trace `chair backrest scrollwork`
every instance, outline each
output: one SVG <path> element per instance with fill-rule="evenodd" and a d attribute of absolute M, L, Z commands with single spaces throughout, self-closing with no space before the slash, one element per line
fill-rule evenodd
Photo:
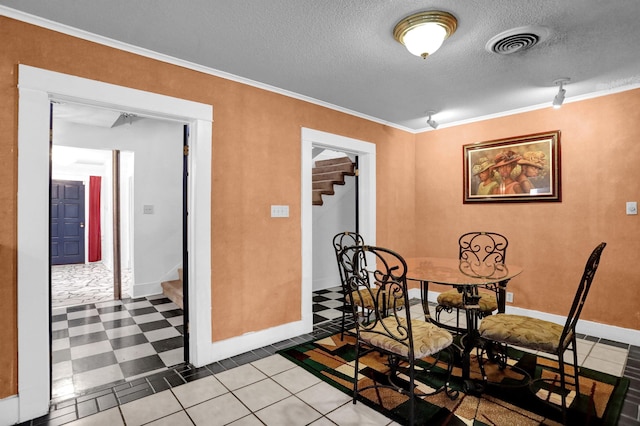
<path fill-rule="evenodd" d="M 502 274 L 506 275 L 504 264 L 506 260 L 506 251 L 508 246 L 508 242 L 507 238 L 500 234 L 492 232 L 470 232 L 462 235 L 459 239 L 459 250 L 460 270 L 467 275 L 475 277 L 498 277 Z"/>
<path fill-rule="evenodd" d="M 346 273 L 346 281 L 349 291 L 358 296 L 362 300 L 369 299 L 373 300 L 373 315 L 369 321 L 356 322 L 357 333 L 373 333 L 388 337 L 407 347 L 410 354 L 414 354 L 411 324 L 406 276 L 407 268 L 405 260 L 398 254 L 388 249 L 365 245 L 348 247 L 341 252 L 340 259 L 342 267 Z"/>
<path fill-rule="evenodd" d="M 333 246 L 335 253 L 338 265 L 342 287 L 346 295 L 347 288 L 345 287 L 346 281 L 345 272 L 342 266 L 341 267 L 340 255 L 343 250 L 348 247 L 356 246 L 360 246 L 364 245 L 364 239 L 360 234 L 355 232 L 346 231 L 336 234 L 333 239 Z"/>

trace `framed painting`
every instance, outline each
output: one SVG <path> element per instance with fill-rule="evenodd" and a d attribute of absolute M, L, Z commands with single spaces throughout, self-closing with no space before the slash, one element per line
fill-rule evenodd
<path fill-rule="evenodd" d="M 463 156 L 464 203 L 491 202 L 561 202 L 560 137 L 560 130 L 542 133 L 464 145 Z"/>

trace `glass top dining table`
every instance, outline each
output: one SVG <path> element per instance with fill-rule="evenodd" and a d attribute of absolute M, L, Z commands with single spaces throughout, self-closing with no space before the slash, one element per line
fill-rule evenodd
<path fill-rule="evenodd" d="M 463 351 L 465 361 L 463 361 L 463 376 L 469 377 L 469 354 L 472 348 L 480 343 L 477 333 L 478 317 L 474 311 L 479 309 L 478 303 L 479 297 L 478 288 L 483 287 L 497 290 L 498 311 L 503 314 L 505 310 L 506 289 L 507 283 L 523 271 L 522 267 L 509 264 L 486 264 L 454 258 L 419 257 L 405 259 L 407 266 L 407 280 L 420 282 L 422 304 L 426 320 L 439 324 L 431 316 L 428 304 L 429 283 L 447 285 L 457 288 L 462 293 L 467 315 L 467 336 Z"/>
<path fill-rule="evenodd" d="M 469 261 L 465 261 L 455 258 L 419 257 L 405 259 L 408 269 L 406 278 L 418 281 L 427 281 L 435 284 L 458 285 L 470 285 L 474 286 L 492 284 L 507 281 L 520 274 L 523 270 L 521 266 L 503 264 L 487 265 L 479 264 Z"/>
<path fill-rule="evenodd" d="M 486 287 L 497 284 L 502 294 L 498 294 L 498 310 L 503 313 L 505 309 L 505 290 L 507 282 L 521 273 L 524 269 L 518 265 L 495 264 L 485 264 L 453 258 L 421 257 L 405 259 L 407 266 L 407 279 L 421 282 L 423 287 L 428 287 L 429 283 L 471 288 Z M 426 304 L 427 300 L 422 300 Z M 427 296 L 426 292 L 423 296 Z"/>

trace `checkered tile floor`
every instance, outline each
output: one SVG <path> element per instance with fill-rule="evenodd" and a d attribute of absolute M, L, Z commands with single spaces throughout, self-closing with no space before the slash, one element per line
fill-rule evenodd
<path fill-rule="evenodd" d="M 342 294 L 341 287 L 336 287 L 334 288 L 326 289 L 313 292 L 313 321 L 314 325 L 342 317 L 343 310 L 344 298 Z M 349 320 L 351 311 L 349 306 L 347 306 L 346 310 Z"/>
<path fill-rule="evenodd" d="M 131 381 L 138 377 L 165 370 L 169 367 L 183 362 L 183 312 L 179 307 L 162 295 L 145 298 L 127 299 L 52 309 L 52 399 L 58 399 L 70 395 L 77 395 L 104 384 Z"/>
<path fill-rule="evenodd" d="M 76 306 L 52 308 L 52 400 L 59 400 L 79 395 L 106 385 L 131 382 L 138 378 L 161 372 L 184 361 L 183 352 L 183 312 L 179 307 L 162 295 L 145 298 L 100 302 Z M 341 320 L 343 309 L 343 299 L 340 287 L 313 292 L 314 326 L 329 324 L 334 320 Z M 347 328 L 353 323 L 347 315 Z"/>

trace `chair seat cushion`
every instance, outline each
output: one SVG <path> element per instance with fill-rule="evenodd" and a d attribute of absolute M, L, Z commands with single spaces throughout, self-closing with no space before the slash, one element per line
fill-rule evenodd
<path fill-rule="evenodd" d="M 406 328 L 398 328 L 398 323 L 402 327 L 406 327 L 406 319 L 390 316 L 379 321 L 371 331 L 360 331 L 360 340 L 371 346 L 379 348 L 406 358 L 409 356 L 409 350 L 408 341 L 399 342 L 389 337 L 385 327 L 394 334 L 406 338 Z M 414 358 L 419 359 L 436 353 L 446 348 L 452 344 L 453 338 L 450 332 L 431 323 L 419 320 L 411 320 L 411 324 L 414 341 Z"/>
<path fill-rule="evenodd" d="M 520 315 L 504 314 L 498 314 L 484 318 L 481 322 L 479 328 L 479 333 L 483 338 L 512 345 L 518 346 L 550 353 L 557 353 L 561 335 L 563 330 L 563 326 L 547 321 Z"/>
<path fill-rule="evenodd" d="M 461 293 L 454 289 L 440 293 L 437 298 L 438 304 L 443 306 L 460 309 L 464 309 L 463 297 Z M 498 304 L 495 295 L 487 292 L 480 292 L 479 307 L 480 312 L 492 312 L 498 309 Z"/>
<path fill-rule="evenodd" d="M 374 304 L 373 300 L 372 295 L 369 291 L 364 290 L 359 293 L 355 291 L 351 293 L 352 300 L 355 305 L 363 307 L 370 310 L 374 310 Z M 400 298 L 395 300 L 395 306 L 400 307 L 404 305 L 404 298 Z M 387 297 L 386 300 L 387 305 L 387 309 L 392 308 L 394 303 L 393 299 Z M 375 288 L 371 288 L 371 292 L 373 293 L 373 297 L 378 297 L 378 293 L 381 288 L 377 287 Z M 378 300 L 382 303 L 383 298 L 382 294 Z"/>

